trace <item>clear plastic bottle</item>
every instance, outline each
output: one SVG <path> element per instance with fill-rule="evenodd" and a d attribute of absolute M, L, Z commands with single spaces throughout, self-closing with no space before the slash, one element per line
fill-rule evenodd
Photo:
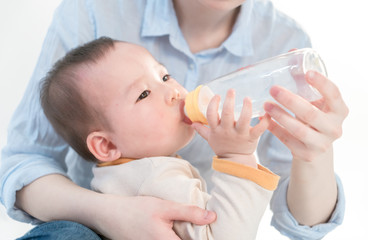
<path fill-rule="evenodd" d="M 185 114 L 194 122 L 201 122 L 207 124 L 206 115 L 207 107 L 212 97 L 216 94 L 221 95 L 221 101 L 219 109 L 219 113 L 221 117 L 222 104 L 228 89 L 232 88 L 236 90 L 235 109 L 235 118 L 237 120 L 241 111 L 244 97 L 250 97 L 252 101 L 252 117 L 257 117 L 264 114 L 263 104 L 267 101 L 273 99 L 269 92 L 271 87 L 275 85 L 279 85 L 304 98 L 309 101 L 314 101 L 322 97 L 317 90 L 307 83 L 305 78 L 307 71 L 312 70 L 316 71 L 326 76 L 327 74 L 324 63 L 317 52 L 309 48 L 304 48 L 273 57 L 243 68 L 214 80 L 206 84 L 199 86 L 187 95 L 185 102 Z"/>

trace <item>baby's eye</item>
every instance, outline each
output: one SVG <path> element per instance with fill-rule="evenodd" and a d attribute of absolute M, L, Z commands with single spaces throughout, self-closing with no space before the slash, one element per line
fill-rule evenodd
<path fill-rule="evenodd" d="M 171 77 L 171 75 L 169 74 L 165 74 L 167 75 L 164 75 L 162 79 L 164 83 L 165 82 L 168 81 Z"/>
<path fill-rule="evenodd" d="M 148 97 L 148 95 L 152 92 L 150 90 L 147 90 L 143 91 L 137 99 L 136 102 L 140 102 L 139 101 L 144 99 L 144 98 Z"/>

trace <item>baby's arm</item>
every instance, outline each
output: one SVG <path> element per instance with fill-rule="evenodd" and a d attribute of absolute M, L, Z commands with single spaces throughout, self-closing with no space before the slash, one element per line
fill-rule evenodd
<path fill-rule="evenodd" d="M 257 232 L 259 224 L 270 201 L 273 192 L 277 186 L 279 177 L 268 170 L 260 166 L 258 169 L 250 167 L 234 162 L 215 158 L 213 164 L 215 171 L 212 176 L 214 186 L 211 192 L 211 197 L 207 203 L 207 209 L 215 211 L 217 215 L 217 221 L 210 225 L 210 233 L 214 239 L 256 239 Z"/>
<path fill-rule="evenodd" d="M 212 99 L 207 111 L 208 128 L 197 123 L 193 124 L 196 130 L 207 140 L 217 156 L 213 160 L 213 167 L 215 171 L 212 178 L 214 184 L 214 188 L 211 192 L 211 197 L 207 203 L 207 209 L 214 210 L 217 214 L 217 221 L 211 224 L 209 233 L 216 239 L 255 239 L 259 223 L 270 200 L 273 192 L 277 186 L 279 177 L 271 172 L 267 169 L 257 164 L 254 152 L 255 152 L 260 135 L 266 130 L 269 124 L 270 120 L 269 116 L 264 116 L 256 126 L 252 127 L 250 125 L 252 109 L 250 99 L 245 98 L 241 114 L 237 122 L 234 121 L 234 104 L 235 94 L 234 90 L 229 90 L 224 103 L 221 120 L 218 115 L 218 108 L 220 99 L 217 95 Z"/>
<path fill-rule="evenodd" d="M 259 223 L 278 181 L 278 177 L 262 167 L 258 169 L 222 159 L 214 159 L 214 166 L 215 170 L 212 180 L 216 185 L 209 195 L 206 190 L 205 182 L 200 176 L 197 170 L 187 161 L 181 159 L 166 157 L 156 157 L 136 160 L 126 164 L 94 168 L 94 178 L 91 184 L 95 190 L 109 194 L 128 196 L 152 196 L 187 205 L 193 205 L 217 212 L 217 220 L 209 225 L 202 226 L 183 221 L 174 221 L 174 227 L 175 231 L 181 239 L 209 240 L 214 239 L 255 239 Z M 169 211 L 165 208 L 164 212 Z"/>

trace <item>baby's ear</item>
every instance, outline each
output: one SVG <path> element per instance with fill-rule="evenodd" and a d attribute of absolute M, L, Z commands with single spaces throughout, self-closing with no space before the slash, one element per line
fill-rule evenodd
<path fill-rule="evenodd" d="M 89 150 L 98 160 L 106 162 L 109 161 L 113 161 L 121 157 L 121 153 L 117 148 L 115 145 L 104 132 L 100 131 L 96 131 L 89 134 L 86 141 L 87 141 L 87 145 Z"/>

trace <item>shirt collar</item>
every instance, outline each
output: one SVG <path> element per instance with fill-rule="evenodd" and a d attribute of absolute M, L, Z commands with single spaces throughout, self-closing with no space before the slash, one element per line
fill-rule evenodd
<path fill-rule="evenodd" d="M 112 166 L 117 165 L 124 164 L 135 160 L 137 159 L 129 158 L 120 158 L 112 161 L 102 162 L 101 162 L 96 165 L 98 167 Z"/>
<path fill-rule="evenodd" d="M 171 33 L 170 30 L 172 28 L 172 24 L 178 25 L 172 1 L 164 0 L 165 1 L 159 0 L 150 0 L 152 1 L 147 1 L 144 14 L 144 18 L 142 22 L 142 26 L 141 35 L 143 37 L 150 37 L 167 35 Z"/>
<path fill-rule="evenodd" d="M 252 39 L 251 35 L 253 26 L 251 17 L 254 10 L 254 4 L 253 0 L 246 0 L 244 4 L 242 5 L 231 35 L 226 39 L 223 45 L 228 51 L 237 56 L 241 57 L 253 55 L 253 46 Z"/>
<path fill-rule="evenodd" d="M 119 165 L 131 162 L 140 159 L 132 158 L 120 158 L 112 161 L 102 162 L 96 164 L 97 167 L 101 167 L 112 166 Z M 180 155 L 176 154 L 173 155 L 168 157 L 173 157 L 181 159 L 183 158 Z"/>
<path fill-rule="evenodd" d="M 147 2 L 142 23 L 141 37 L 151 37 L 168 35 L 177 36 L 180 31 L 173 5 L 172 0 L 152 0 Z M 247 0 L 242 5 L 231 35 L 229 36 L 219 48 L 225 48 L 234 55 L 242 57 L 245 56 L 253 55 L 252 39 L 251 36 L 252 28 L 251 17 L 254 5 L 253 0 Z"/>

